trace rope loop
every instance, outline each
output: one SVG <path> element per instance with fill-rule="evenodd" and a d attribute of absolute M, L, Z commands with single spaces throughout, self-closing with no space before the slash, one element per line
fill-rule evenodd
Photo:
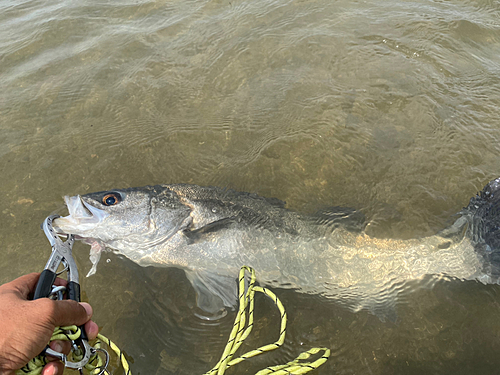
<path fill-rule="evenodd" d="M 286 333 L 287 317 L 284 306 L 276 295 L 269 289 L 255 285 L 256 278 L 254 269 L 248 266 L 243 266 L 240 271 L 238 284 L 239 308 L 226 346 L 219 362 L 209 371 L 204 375 L 223 375 L 226 369 L 243 361 L 261 354 L 281 347 L 284 342 Z M 236 352 L 252 331 L 254 318 L 254 300 L 255 292 L 262 293 L 272 300 L 279 310 L 281 320 L 279 338 L 274 343 L 262 346 L 256 349 L 243 354 L 237 358 L 233 359 Z M 330 350 L 326 348 L 313 348 L 308 351 L 300 354 L 296 359 L 287 363 L 287 364 L 268 367 L 258 372 L 256 375 L 302 375 L 316 369 L 327 361 L 330 354 Z M 323 350 L 323 355 L 312 362 L 306 362 L 311 356 L 316 355 Z M 250 272 L 250 280 L 245 291 L 245 280 L 246 272 Z"/>
<path fill-rule="evenodd" d="M 255 285 L 256 280 L 255 269 L 244 265 L 239 272 L 238 290 L 239 308 L 228 341 L 221 357 L 217 364 L 204 375 L 223 375 L 228 368 L 248 359 L 276 349 L 283 345 L 286 333 L 287 315 L 284 306 L 276 295 L 269 289 Z M 234 358 L 235 354 L 253 329 L 254 315 L 254 300 L 256 292 L 262 293 L 272 300 L 279 310 L 281 322 L 278 340 L 273 343 L 265 345 Z M 271 366 L 259 371 L 256 375 L 302 375 L 318 368 L 328 360 L 331 351 L 327 348 L 312 348 L 306 352 L 302 353 L 295 359 L 283 365 Z M 130 367 L 123 353 L 118 346 L 102 334 L 98 334 L 94 347 L 96 352 L 85 366 L 90 375 L 109 375 L 101 356 L 97 355 L 101 348 L 102 342 L 106 343 L 118 356 L 126 375 L 131 375 Z M 36 357 L 21 369 L 16 371 L 16 375 L 40 375 L 44 366 L 48 363 L 47 359 L 43 354 Z M 80 337 L 81 331 L 76 325 L 61 327 L 56 327 L 50 341 L 59 340 L 65 340 L 74 341 Z M 70 358 L 77 361 L 82 358 L 78 353 L 71 352 Z M 246 288 L 246 272 L 251 275 Z M 313 355 L 318 357 L 313 361 L 308 361 Z M 321 356 L 317 356 L 320 352 L 324 352 Z"/>
<path fill-rule="evenodd" d="M 116 354 L 118 356 L 126 375 L 131 375 L 130 367 L 123 353 L 118 347 L 118 346 L 102 334 L 98 334 L 95 342 L 93 348 L 96 349 L 96 353 L 92 355 L 89 361 L 84 367 L 90 375 L 104 374 L 109 375 L 109 373 L 106 369 L 106 364 L 98 353 L 101 351 L 103 342 L 107 344 Z M 20 369 L 16 371 L 15 375 L 40 375 L 44 366 L 49 362 L 45 355 L 39 355 L 31 360 L 30 362 Z M 50 342 L 55 340 L 72 341 L 77 340 L 81 335 L 81 329 L 75 325 L 70 326 L 56 327 L 52 336 Z M 78 361 L 83 358 L 83 354 L 72 351 L 68 358 L 71 360 Z"/>

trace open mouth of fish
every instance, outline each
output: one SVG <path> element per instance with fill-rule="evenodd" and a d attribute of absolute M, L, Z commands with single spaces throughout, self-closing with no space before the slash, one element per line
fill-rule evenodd
<path fill-rule="evenodd" d="M 64 199 L 69 212 L 68 216 L 58 218 L 54 220 L 54 229 L 61 234 L 73 234 L 77 240 L 81 240 L 85 243 L 91 245 L 90 255 L 90 259 L 92 263 L 92 267 L 87 276 L 94 274 L 102 253 L 105 249 L 105 245 L 96 239 L 84 234 L 90 231 L 102 222 L 110 214 L 87 203 L 78 195 L 76 196 L 65 196 Z"/>
<path fill-rule="evenodd" d="M 76 196 L 65 196 L 64 199 L 69 212 L 68 216 L 57 218 L 54 223 L 60 229 L 64 228 L 64 233 L 70 233 L 74 232 L 75 235 L 92 229 L 109 215 L 108 213 L 87 203 L 78 195 Z"/>

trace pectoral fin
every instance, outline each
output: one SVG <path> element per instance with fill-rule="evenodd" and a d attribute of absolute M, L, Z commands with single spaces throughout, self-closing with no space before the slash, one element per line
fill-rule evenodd
<path fill-rule="evenodd" d="M 234 308 L 237 304 L 237 289 L 236 278 L 232 277 L 224 276 L 209 272 L 203 271 L 195 271 L 187 270 L 186 275 L 196 292 L 197 296 L 197 304 L 199 308 L 205 312 L 209 313 L 212 317 L 204 316 L 204 318 L 211 319 L 218 319 L 226 314 L 226 308 Z"/>
<path fill-rule="evenodd" d="M 370 309 L 370 310 L 374 315 L 378 317 L 380 321 L 385 322 L 389 322 L 395 324 L 397 323 L 398 317 L 395 305 L 393 304 L 383 304 Z"/>
<path fill-rule="evenodd" d="M 197 242 L 204 238 L 208 234 L 215 232 L 224 228 L 226 228 L 232 224 L 234 219 L 230 217 L 219 220 L 213 222 L 203 226 L 203 227 L 191 230 L 187 229 L 184 230 L 183 233 L 188 239 L 188 244 L 192 244 Z"/>

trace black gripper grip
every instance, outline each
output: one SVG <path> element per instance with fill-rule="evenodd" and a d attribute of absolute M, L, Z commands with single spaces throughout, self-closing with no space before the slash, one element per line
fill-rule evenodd
<path fill-rule="evenodd" d="M 88 341 L 88 337 L 85 330 L 85 325 L 83 325 L 79 326 L 79 327 L 81 331 L 81 334 L 80 339 Z"/>
<path fill-rule="evenodd" d="M 80 285 L 77 283 L 73 281 L 69 281 L 67 285 L 67 298 L 75 301 L 80 302 Z"/>
<path fill-rule="evenodd" d="M 73 281 L 69 281 L 67 287 L 67 293 L 68 299 L 74 300 L 75 301 L 80 302 L 80 285 Z M 88 342 L 88 338 L 85 329 L 84 325 L 83 325 L 79 327 L 81 331 L 81 334 L 80 339 L 87 340 Z"/>
<path fill-rule="evenodd" d="M 45 298 L 49 296 L 52 290 L 52 286 L 56 278 L 56 273 L 53 272 L 47 269 L 44 269 L 41 274 L 37 283 L 33 299 Z"/>

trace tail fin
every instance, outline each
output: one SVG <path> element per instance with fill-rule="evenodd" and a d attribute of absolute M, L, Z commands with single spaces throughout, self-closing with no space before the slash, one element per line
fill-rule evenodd
<path fill-rule="evenodd" d="M 483 190 L 470 200 L 469 204 L 463 213 L 469 217 L 470 223 L 468 234 L 472 240 L 477 252 L 485 259 L 485 272 L 492 277 L 500 277 L 500 178 L 491 181 L 485 186 Z"/>

